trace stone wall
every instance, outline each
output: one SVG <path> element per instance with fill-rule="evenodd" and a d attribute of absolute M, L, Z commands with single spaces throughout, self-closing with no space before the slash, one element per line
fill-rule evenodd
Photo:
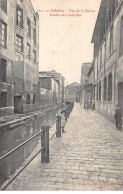
<path fill-rule="evenodd" d="M 32 116 L 24 117 L 26 118 L 19 119 L 16 121 L 12 121 L 8 123 L 0 125 L 0 157 L 7 153 L 11 150 L 25 141 L 31 137 L 35 134 L 40 131 L 41 126 L 45 125 L 49 125 L 51 122 L 55 120 L 58 113 L 61 109 L 63 107 L 55 107 L 53 108 L 48 110 L 44 112 L 41 112 Z M 18 167 L 20 167 L 25 160 L 31 153 L 36 146 L 38 142 L 38 137 L 36 137 L 17 150 L 7 157 L 1 160 L 0 161 L 0 185 L 11 175 L 13 174 Z"/>

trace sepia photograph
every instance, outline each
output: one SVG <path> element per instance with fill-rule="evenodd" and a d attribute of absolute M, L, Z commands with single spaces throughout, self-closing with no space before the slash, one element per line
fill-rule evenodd
<path fill-rule="evenodd" d="M 0 0 L 0 191 L 96 191 L 123 191 L 123 0 Z"/>

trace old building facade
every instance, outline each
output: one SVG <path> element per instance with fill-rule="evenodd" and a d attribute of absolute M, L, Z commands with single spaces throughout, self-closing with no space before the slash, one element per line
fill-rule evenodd
<path fill-rule="evenodd" d="M 39 17 L 32 7 L 31 0 L 0 0 L 0 29 L 1 27 L 0 36 L 0 57 L 2 61 L 1 64 L 2 71 L 6 74 L 6 81 L 12 84 L 12 89 L 14 85 L 14 94 L 13 99 L 6 97 L 12 100 L 11 106 L 13 107 L 15 113 L 21 113 L 34 110 L 36 107 L 36 96 L 38 80 L 39 59 Z M 13 90 L 8 92 L 12 94 Z M 4 59 L 4 64 L 3 62 Z"/>
<path fill-rule="evenodd" d="M 88 108 L 91 108 L 92 102 L 92 90 L 91 85 L 89 81 L 89 77 L 88 74 L 90 70 L 92 63 L 88 62 L 89 63 L 83 63 L 81 67 L 81 78 L 80 82 L 81 84 L 79 94 L 79 101 L 83 108 L 85 107 L 85 104 L 87 104 Z"/>
<path fill-rule="evenodd" d="M 14 38 L 11 30 L 10 30 L 13 26 L 12 19 L 13 19 L 11 15 L 12 9 L 10 5 L 10 4 L 7 3 L 7 1 L 0 0 L 0 116 L 4 116 L 10 114 L 11 114 L 14 112 L 14 108 L 13 95 L 14 89 L 12 77 L 12 64 L 14 57 L 14 53 L 11 52 L 11 51 L 13 44 Z M 10 15 L 10 17 L 7 16 Z"/>
<path fill-rule="evenodd" d="M 59 93 L 58 100 L 59 105 L 60 103 L 64 103 L 65 97 L 65 80 L 64 76 L 60 73 L 59 73 L 54 70 L 50 71 L 47 71 L 47 74 L 55 79 L 58 83 L 58 95 Z"/>
<path fill-rule="evenodd" d="M 47 74 L 48 73 L 43 72 L 39 72 L 39 82 L 38 97 L 38 107 L 44 108 L 45 107 L 53 106 L 57 105 L 58 101 L 59 94 L 58 93 L 58 82 L 52 77 Z"/>
<path fill-rule="evenodd" d="M 95 102 L 96 110 L 103 115 L 113 121 L 114 121 L 114 117 L 115 105 L 119 104 L 123 112 L 123 1 L 121 0 L 111 0 L 105 1 L 107 0 L 102 0 L 101 3 L 97 19 L 92 38 L 92 43 L 94 43 L 94 57 L 92 66 L 89 75 L 89 79 L 90 81 L 93 85 L 93 102 Z"/>

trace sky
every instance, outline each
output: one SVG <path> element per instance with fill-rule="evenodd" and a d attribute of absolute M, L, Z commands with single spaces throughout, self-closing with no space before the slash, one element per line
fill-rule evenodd
<path fill-rule="evenodd" d="M 81 67 L 82 63 L 88 62 L 92 62 L 93 58 L 93 45 L 91 42 L 91 40 L 99 9 L 101 0 L 32 0 L 33 8 L 34 6 L 35 11 L 39 13 L 39 71 L 47 71 L 54 70 L 62 74 L 65 78 L 65 84 L 69 84 L 73 82 L 77 82 L 80 83 Z M 51 14 L 55 14 L 58 16 L 51 16 Z M 67 15 L 65 16 L 61 16 L 62 13 Z M 77 14 L 80 16 L 71 16 Z"/>

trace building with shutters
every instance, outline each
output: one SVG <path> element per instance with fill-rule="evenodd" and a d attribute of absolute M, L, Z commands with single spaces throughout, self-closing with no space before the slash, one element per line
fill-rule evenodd
<path fill-rule="evenodd" d="M 92 38 L 92 42 L 94 45 L 94 56 L 93 61 L 89 75 L 90 83 L 92 84 L 93 90 L 93 103 L 95 103 L 96 110 L 103 115 L 108 118 L 112 121 L 114 121 L 114 117 L 115 107 L 116 104 L 119 104 L 123 113 L 123 0 L 102 0 L 96 22 Z"/>

